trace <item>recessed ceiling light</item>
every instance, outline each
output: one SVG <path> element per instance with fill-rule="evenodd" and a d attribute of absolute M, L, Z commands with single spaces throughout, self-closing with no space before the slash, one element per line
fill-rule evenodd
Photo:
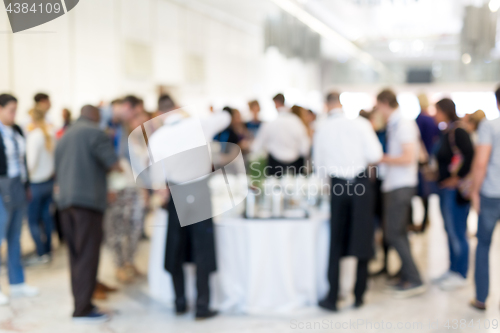
<path fill-rule="evenodd" d="M 413 50 L 417 52 L 422 52 L 424 50 L 425 46 L 424 42 L 420 40 L 415 40 L 412 45 Z"/>
<path fill-rule="evenodd" d="M 471 63 L 472 59 L 471 55 L 467 53 L 466 53 L 462 55 L 462 62 L 467 65 Z"/>
<path fill-rule="evenodd" d="M 489 5 L 489 9 L 492 11 L 490 12 L 496 13 L 500 8 L 500 0 L 490 0 Z"/>
<path fill-rule="evenodd" d="M 389 48 L 393 53 L 397 53 L 401 51 L 402 47 L 401 43 L 397 41 L 393 41 L 389 44 Z"/>

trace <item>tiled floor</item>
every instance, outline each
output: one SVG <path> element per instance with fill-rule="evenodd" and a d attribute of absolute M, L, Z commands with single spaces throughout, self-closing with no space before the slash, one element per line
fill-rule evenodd
<path fill-rule="evenodd" d="M 325 313 L 316 307 L 280 316 L 240 316 L 222 315 L 206 322 L 194 322 L 192 314 L 176 318 L 167 306 L 158 303 L 149 297 L 146 279 L 128 287 L 120 286 L 122 292 L 111 296 L 108 301 L 98 304 L 103 307 L 114 310 L 112 322 L 98 326 L 81 326 L 73 324 L 70 319 L 71 303 L 67 258 L 65 249 L 58 249 L 51 266 L 27 268 L 27 278 L 29 283 L 40 287 L 42 294 L 35 299 L 17 299 L 12 301 L 10 306 L 0 308 L 0 332 L 55 333 L 63 332 L 80 333 L 88 332 L 153 333 L 173 332 L 177 333 L 270 332 L 385 332 L 389 331 L 398 332 L 408 331 L 421 332 L 483 332 L 488 331 L 484 326 L 491 325 L 490 331 L 500 331 L 500 255 L 500 235 L 497 229 L 492 250 L 491 287 L 488 312 L 482 313 L 470 308 L 467 303 L 474 296 L 473 281 L 469 277 L 469 287 L 456 292 L 444 292 L 432 285 L 424 296 L 406 300 L 395 300 L 382 292 L 384 281 L 380 279 L 371 280 L 364 308 L 355 311 L 347 300 L 338 314 Z M 424 275 L 427 280 L 440 274 L 447 269 L 447 253 L 446 240 L 437 208 L 435 200 L 432 206 L 433 224 L 425 236 L 411 236 L 415 256 Z M 99 279 L 114 285 L 112 261 L 108 252 L 104 250 Z M 138 259 L 138 265 L 144 272 L 147 267 L 149 243 L 142 242 Z M 398 264 L 397 254 L 392 253 L 391 264 L 395 268 Z M 0 280 L 2 287 L 7 285 L 4 268 Z M 471 259 L 474 255 L 475 239 L 471 236 Z M 474 234 L 475 217 L 471 216 L 471 234 Z M 454 320 L 458 320 L 457 329 L 453 329 Z M 497 329 L 492 329 L 496 319 Z M 475 327 L 469 327 L 472 320 Z M 450 328 L 445 327 L 449 320 Z"/>

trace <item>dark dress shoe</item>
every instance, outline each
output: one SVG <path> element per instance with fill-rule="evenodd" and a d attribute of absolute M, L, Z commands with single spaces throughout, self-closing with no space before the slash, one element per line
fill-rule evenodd
<path fill-rule="evenodd" d="M 325 300 L 320 301 L 318 304 L 321 308 L 331 312 L 338 312 L 336 304 L 333 304 L 329 302 L 329 301 L 325 299 Z"/>
<path fill-rule="evenodd" d="M 176 300 L 175 304 L 176 308 L 176 314 L 178 315 L 182 315 L 186 313 L 187 311 L 187 303 L 185 299 L 180 299 L 182 300 Z"/>
<path fill-rule="evenodd" d="M 176 315 L 183 315 L 187 313 L 187 306 L 185 305 L 181 306 L 176 306 Z"/>
<path fill-rule="evenodd" d="M 355 308 L 359 308 L 363 306 L 364 305 L 364 301 L 362 300 L 356 300 L 354 306 Z"/>
<path fill-rule="evenodd" d="M 218 315 L 218 311 L 214 311 L 207 309 L 205 310 L 197 310 L 196 314 L 195 319 L 196 320 L 198 321 L 207 319 L 212 318 Z"/>

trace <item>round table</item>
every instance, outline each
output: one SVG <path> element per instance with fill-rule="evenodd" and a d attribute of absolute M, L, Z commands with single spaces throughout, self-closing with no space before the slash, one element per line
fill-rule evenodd
<path fill-rule="evenodd" d="M 327 272 L 329 247 L 329 224 L 327 215 L 313 214 L 311 218 L 290 220 L 286 219 L 250 220 L 239 218 L 218 218 L 215 222 L 216 249 L 218 271 L 211 276 L 211 306 L 223 312 L 251 314 L 267 314 L 275 312 L 285 312 L 316 305 L 319 299 L 325 296 L 328 290 Z M 173 306 L 174 296 L 170 274 L 164 270 L 163 262 L 166 237 L 167 213 L 163 210 L 158 210 L 155 217 L 151 248 L 149 270 L 149 280 L 151 297 Z M 195 298 L 195 275 L 193 265 L 186 265 L 187 296 L 192 302 Z"/>

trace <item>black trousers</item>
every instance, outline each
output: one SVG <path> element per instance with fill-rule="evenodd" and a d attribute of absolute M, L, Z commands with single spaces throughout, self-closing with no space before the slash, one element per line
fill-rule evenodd
<path fill-rule="evenodd" d="M 204 256 L 211 252 L 209 248 L 201 248 L 201 244 L 206 244 L 200 236 L 199 228 L 206 222 L 202 222 L 184 227 L 179 228 L 179 220 L 173 200 L 168 203 L 169 221 L 169 227 L 167 233 L 167 255 L 169 250 L 175 250 L 177 256 L 171 260 L 172 264 L 170 265 L 168 270 L 171 274 L 176 298 L 176 306 L 180 306 L 186 304 L 185 289 L 185 280 L 183 268 L 184 262 L 194 262 L 196 265 L 196 276 L 197 298 L 196 307 L 198 311 L 206 311 L 209 307 L 210 297 L 209 278 L 211 271 L 207 265 L 209 260 Z M 213 237 L 213 235 L 201 235 L 205 237 Z"/>
<path fill-rule="evenodd" d="M 196 303 L 196 311 L 204 311 L 208 310 L 209 306 L 210 299 L 209 278 L 209 273 L 204 270 L 197 268 L 196 273 L 197 300 Z M 182 267 L 172 274 L 172 278 L 175 292 L 176 296 L 176 306 L 186 304 L 185 289 L 185 282 L 184 273 Z"/>
<path fill-rule="evenodd" d="M 362 302 L 367 287 L 368 269 L 368 261 L 373 255 L 373 236 L 374 232 L 373 215 L 373 185 L 368 178 L 359 178 L 349 181 L 332 177 L 331 212 L 331 239 L 328 277 L 330 288 L 327 298 L 328 303 L 332 304 L 336 304 L 339 292 L 340 260 L 346 256 L 354 256 L 358 258 L 356 281 L 354 293 L 357 301 Z M 357 191 L 356 186 L 361 186 Z"/>
<path fill-rule="evenodd" d="M 269 173 L 266 173 L 266 176 L 271 176 L 280 177 L 286 174 L 295 175 L 301 173 L 305 173 L 305 158 L 301 157 L 295 161 L 290 163 L 285 163 L 275 159 L 272 155 L 268 155 L 268 161 Z"/>
<path fill-rule="evenodd" d="M 66 242 L 69 250 L 72 292 L 74 299 L 74 310 L 73 317 L 81 317 L 87 315 L 95 308 L 91 301 L 96 285 L 97 274 L 99 262 L 100 251 L 103 235 L 103 213 L 96 211 L 83 208 L 73 207 L 60 211 L 61 220 L 61 224 Z"/>
<path fill-rule="evenodd" d="M 329 292 L 327 296 L 327 300 L 332 304 L 336 304 L 338 298 L 339 290 L 340 268 L 340 261 L 341 257 L 339 256 L 334 258 L 330 257 L 330 265 L 328 278 L 330 286 Z M 367 288 L 368 272 L 368 260 L 364 260 L 358 259 L 356 278 L 356 282 L 354 292 L 355 297 L 357 301 L 363 301 L 364 294 Z"/>
<path fill-rule="evenodd" d="M 63 232 L 61 224 L 61 214 L 59 208 L 56 207 L 54 214 L 54 225 L 59 239 L 60 243 L 63 243 L 64 241 Z"/>
<path fill-rule="evenodd" d="M 375 205 L 374 210 L 375 214 L 375 218 L 379 228 L 382 230 L 382 244 L 384 256 L 384 264 L 383 269 L 387 269 L 388 261 L 389 244 L 388 244 L 384 228 L 384 221 L 383 216 L 384 218 L 383 208 L 384 206 L 383 201 L 382 184 L 382 180 L 377 178 L 374 188 L 375 200 Z"/>

